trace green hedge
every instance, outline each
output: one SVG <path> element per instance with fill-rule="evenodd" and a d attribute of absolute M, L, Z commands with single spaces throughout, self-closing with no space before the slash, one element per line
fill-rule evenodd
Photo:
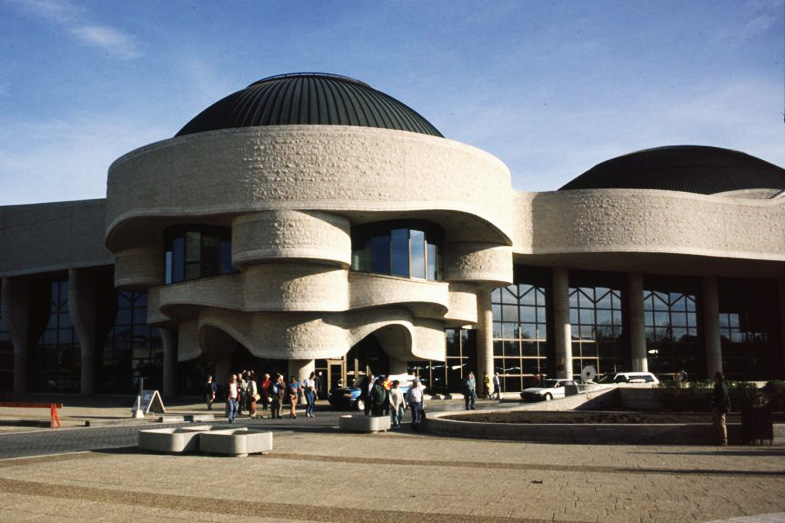
<path fill-rule="evenodd" d="M 765 387 L 758 389 L 755 383 L 728 381 L 728 386 L 732 410 L 737 412 L 744 408 L 769 404 L 774 412 L 785 412 L 785 381 L 769 381 Z M 666 383 L 660 388 L 660 392 L 665 410 L 692 412 L 707 411 L 711 409 L 711 403 L 713 383 L 710 379 L 701 381 L 692 382 L 688 388 L 681 388 L 675 383 Z"/>

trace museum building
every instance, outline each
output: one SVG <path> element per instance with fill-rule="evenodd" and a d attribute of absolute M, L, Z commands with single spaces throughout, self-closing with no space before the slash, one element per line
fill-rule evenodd
<path fill-rule="evenodd" d="M 88 395 L 130 393 L 140 377 L 167 396 L 199 393 L 207 373 L 224 382 L 233 371 L 248 370 L 301 376 L 321 371 L 326 389 L 367 373 L 416 373 L 434 393 L 458 391 L 464 375 L 499 372 L 505 393 L 523 390 L 535 374 L 573 378 L 590 366 L 600 373 L 642 369 L 666 376 L 685 368 L 691 379 L 703 379 L 722 369 L 731 380 L 785 379 L 785 169 L 740 152 L 707 146 L 666 146 L 633 153 L 596 165 L 556 191 L 535 193 L 512 190 L 509 168 L 485 151 L 448 139 L 410 107 L 358 80 L 319 72 L 269 76 L 219 101 L 192 119 L 172 138 L 132 150 L 109 166 L 106 199 L 0 207 L 0 390 L 13 393 L 68 392 Z"/>

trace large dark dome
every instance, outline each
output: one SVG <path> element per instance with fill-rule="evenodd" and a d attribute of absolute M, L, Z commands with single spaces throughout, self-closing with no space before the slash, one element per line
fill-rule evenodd
<path fill-rule="evenodd" d="M 785 169 L 741 152 L 720 148 L 704 146 L 668 146 L 633 153 L 612 159 L 599 164 L 562 187 L 558 190 L 614 188 L 647 189 L 657 189 L 705 194 L 714 194 L 729 191 L 749 189 L 785 189 Z"/>
<path fill-rule="evenodd" d="M 181 129 L 176 136 L 180 136 L 221 129 L 277 125 L 301 125 L 306 124 L 363 126 L 408 131 L 442 137 L 441 133 L 424 118 L 406 105 L 360 81 L 341 76 L 319 73 L 298 73 L 268 77 L 226 97 L 204 110 Z"/>

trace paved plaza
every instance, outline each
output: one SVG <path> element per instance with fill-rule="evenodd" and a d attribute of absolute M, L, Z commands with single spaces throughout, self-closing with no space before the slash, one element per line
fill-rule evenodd
<path fill-rule="evenodd" d="M 705 521 L 744 518 L 738 521 L 785 521 L 785 447 L 778 445 L 733 447 L 570 445 L 525 443 L 438 437 L 413 433 L 409 430 L 371 435 L 343 434 L 332 426 L 338 415 L 323 410 L 315 419 L 244 421 L 253 428 L 267 427 L 274 431 L 274 450 L 270 455 L 230 458 L 195 455 L 178 456 L 146 454 L 129 445 L 90 451 L 0 459 L 0 521 L 148 521 L 183 520 L 216 521 L 450 521 Z M 0 433 L 0 444 L 43 433 L 61 438 L 106 429 L 112 416 L 129 416 L 121 409 L 98 408 L 89 415 L 108 423 L 104 428 L 20 429 Z M 86 406 L 64 417 L 72 423 L 87 412 Z M 133 424 L 135 420 L 116 419 L 117 429 Z"/>

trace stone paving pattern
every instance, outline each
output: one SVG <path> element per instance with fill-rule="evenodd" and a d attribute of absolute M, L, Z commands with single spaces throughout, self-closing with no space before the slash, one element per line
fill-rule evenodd
<path fill-rule="evenodd" d="M 128 446 L 76 453 L 80 436 L 94 449 L 113 440 L 114 446 L 127 444 L 142 424 L 117 419 L 118 425 L 65 430 L 23 429 L 0 435 L 0 457 L 24 451 L 24 441 L 58 455 L 0 459 L 0 521 L 181 521 L 404 521 L 432 522 L 497 521 L 569 521 L 592 522 L 706 521 L 753 516 L 745 521 L 782 521 L 785 516 L 785 445 L 740 447 L 577 445 L 541 444 L 438 437 L 405 431 L 369 435 L 341 433 L 330 425 L 337 425 L 337 413 L 317 413 L 317 420 L 251 421 L 274 429 L 274 450 L 270 455 L 233 458 L 193 455 L 179 456 L 148 454 Z M 116 414 L 127 418 L 126 408 Z M 4 447 L 19 447 L 4 454 Z"/>

